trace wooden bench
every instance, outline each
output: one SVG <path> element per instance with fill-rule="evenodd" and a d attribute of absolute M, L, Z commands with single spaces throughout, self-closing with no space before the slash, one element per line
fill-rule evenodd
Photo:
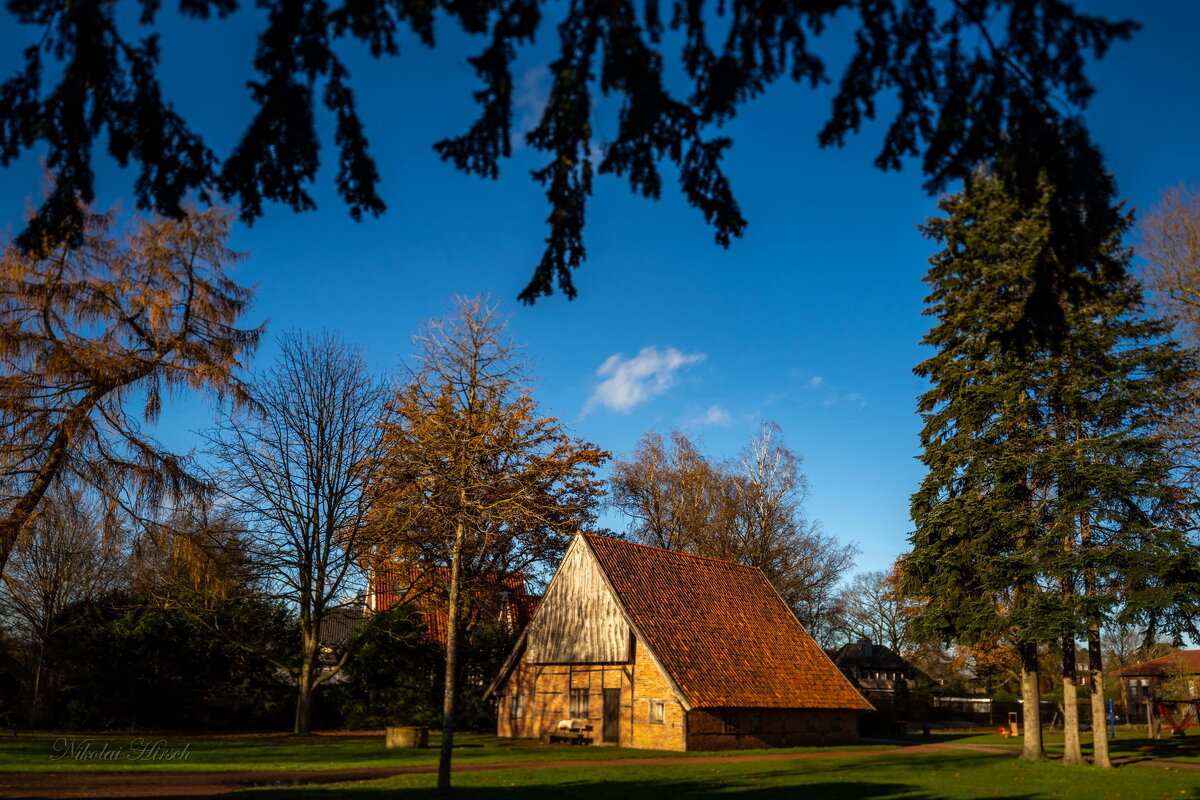
<path fill-rule="evenodd" d="M 549 744 L 564 743 L 576 745 L 588 745 L 592 743 L 593 726 L 581 720 L 561 720 L 555 728 L 543 734 L 542 739 L 543 743 Z"/>

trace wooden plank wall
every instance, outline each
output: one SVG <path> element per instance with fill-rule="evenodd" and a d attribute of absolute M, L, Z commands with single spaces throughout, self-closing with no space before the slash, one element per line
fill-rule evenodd
<path fill-rule="evenodd" d="M 630 661 L 631 634 L 618 605 L 606 583 L 598 565 L 582 537 L 576 537 L 566 554 L 546 595 L 542 600 L 528 631 L 525 660 L 531 663 L 622 663 Z"/>

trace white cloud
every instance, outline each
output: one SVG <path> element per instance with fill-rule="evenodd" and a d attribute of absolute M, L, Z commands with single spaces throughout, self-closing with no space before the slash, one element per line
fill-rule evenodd
<path fill-rule="evenodd" d="M 827 407 L 845 404 L 860 408 L 866 408 L 867 400 L 860 392 L 844 392 L 838 387 L 829 385 L 823 376 L 811 376 L 806 383 L 809 389 L 814 390 L 820 398 L 821 405 Z"/>
<path fill-rule="evenodd" d="M 528 68 L 517 79 L 513 94 L 513 107 L 516 117 L 514 146 L 518 148 L 524 145 L 524 134 L 532 130 L 539 124 L 549 98 L 550 73 L 548 63 L 539 63 Z"/>
<path fill-rule="evenodd" d="M 731 422 L 731 417 L 728 411 L 717 405 L 713 405 L 708 408 L 702 420 L 705 424 L 717 426 L 728 426 Z"/>
<path fill-rule="evenodd" d="M 685 354 L 674 348 L 669 347 L 662 351 L 653 345 L 644 348 L 633 358 L 625 359 L 621 353 L 612 355 L 601 365 L 596 374 L 603 379 L 596 387 L 583 410 L 585 414 L 600 405 L 610 410 L 627 413 L 635 406 L 667 391 L 676 381 L 676 374 L 682 367 L 703 361 L 707 356 L 702 353 Z"/>
<path fill-rule="evenodd" d="M 709 426 L 724 427 L 732 424 L 732 417 L 730 413 L 719 404 L 714 404 L 702 412 L 687 419 L 684 427 Z"/>

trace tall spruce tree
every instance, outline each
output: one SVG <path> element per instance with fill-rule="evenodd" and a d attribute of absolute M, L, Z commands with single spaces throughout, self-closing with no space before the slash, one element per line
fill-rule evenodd
<path fill-rule="evenodd" d="M 1155 577 L 1171 570 L 1191 580 L 1194 551 L 1176 520 L 1181 497 L 1170 481 L 1171 464 L 1157 429 L 1163 419 L 1180 409 L 1191 363 L 1166 336 L 1162 324 L 1144 316 L 1140 288 L 1127 271 L 1129 252 L 1119 244 L 1129 219 L 1118 211 L 1093 218 L 1094 254 L 1062 269 L 1078 290 L 1065 308 L 1062 335 L 1046 341 L 1010 335 L 1037 289 L 1039 259 L 1045 258 L 1052 235 L 1056 188 L 1045 181 L 1033 203 L 1016 198 L 1001 178 L 982 170 L 967 181 L 964 191 L 939 204 L 948 217 L 931 220 L 924 232 L 945 247 L 930 261 L 928 311 L 939 319 L 924 341 L 939 351 L 914 370 L 934 384 L 918 401 L 925 423 L 921 438 L 928 474 L 913 499 L 913 550 L 903 565 L 908 589 L 926 598 L 913 630 L 924 637 L 975 643 L 1000 635 L 1013 640 L 1021 653 L 1025 725 L 1024 758 L 1042 758 L 1037 671 L 1038 646 L 1054 642 L 1062 654 L 1062 679 L 1068 736 L 1064 762 L 1082 762 L 1076 704 L 1076 636 L 1087 638 L 1093 717 L 1104 716 L 1099 625 Z M 1095 762 L 1108 766 L 1106 741 L 1096 738 Z M 1160 601 L 1176 602 L 1160 593 L 1141 592 Z"/>

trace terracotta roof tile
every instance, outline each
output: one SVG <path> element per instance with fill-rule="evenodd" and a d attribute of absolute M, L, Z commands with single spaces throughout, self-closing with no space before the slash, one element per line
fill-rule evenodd
<path fill-rule="evenodd" d="M 1182 650 L 1175 653 L 1125 667 L 1114 672 L 1116 676 L 1166 676 L 1175 672 L 1181 663 L 1186 672 L 1192 674 L 1200 674 L 1200 650 Z"/>
<path fill-rule="evenodd" d="M 721 560 L 699 557 L 589 534 L 584 536 L 638 631 L 693 707 L 872 709 L 869 703 L 858 693 L 801 626 L 759 569 Z"/>
<path fill-rule="evenodd" d="M 385 611 L 405 599 L 423 619 L 429 639 L 441 647 L 446 646 L 447 614 L 444 586 L 449 581 L 449 570 L 443 567 L 430 570 L 403 564 L 378 567 L 371 577 L 372 589 L 376 594 L 376 610 Z M 485 574 L 470 597 L 465 598 L 467 605 L 467 627 L 500 621 L 507 622 L 515 631 L 523 630 L 533 616 L 540 598 L 527 593 L 525 574 L 517 572 Z"/>

